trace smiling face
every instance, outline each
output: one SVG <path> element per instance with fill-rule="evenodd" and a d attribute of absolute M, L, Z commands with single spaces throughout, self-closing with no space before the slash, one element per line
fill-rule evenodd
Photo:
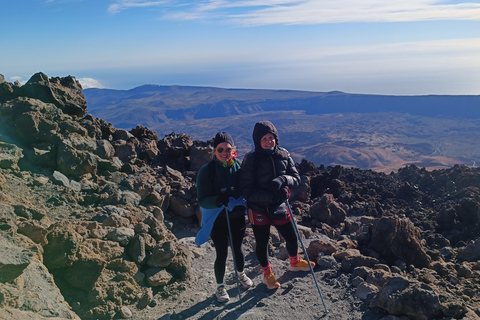
<path fill-rule="evenodd" d="M 275 145 L 275 137 L 273 134 L 269 133 L 268 133 L 262 137 L 260 141 L 261 147 L 264 149 L 269 150 L 274 149 Z"/>
<path fill-rule="evenodd" d="M 215 155 L 217 159 L 224 162 L 228 162 L 232 158 L 234 151 L 234 150 L 233 146 L 226 142 L 221 142 L 223 143 L 218 144 L 216 148 L 215 149 Z"/>

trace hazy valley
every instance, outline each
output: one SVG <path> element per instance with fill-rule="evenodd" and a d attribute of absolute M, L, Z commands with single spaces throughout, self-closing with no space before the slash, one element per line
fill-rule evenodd
<path fill-rule="evenodd" d="M 146 85 L 129 90 L 89 89 L 84 90 L 89 112 L 110 122 L 117 127 L 129 130 L 139 125 L 145 126 L 162 136 L 172 132 L 185 133 L 198 140 L 209 141 L 218 130 L 228 130 L 236 140 L 240 157 L 252 148 L 251 133 L 255 122 L 268 119 L 276 125 L 280 133 L 280 144 L 290 150 L 298 163 L 304 158 L 318 165 L 337 165 L 382 171 L 390 171 L 409 164 L 435 169 L 460 164 L 475 166 L 480 162 L 480 149 L 477 142 L 480 138 L 480 96 L 387 96 L 350 94 L 339 92 L 324 93 L 282 90 L 258 90 Z"/>

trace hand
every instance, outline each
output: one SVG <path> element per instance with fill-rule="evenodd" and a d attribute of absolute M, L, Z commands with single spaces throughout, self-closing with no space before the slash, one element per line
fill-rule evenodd
<path fill-rule="evenodd" d="M 273 192 L 275 193 L 277 192 L 284 186 L 285 182 L 285 178 L 282 176 L 278 176 L 270 181 L 267 185 L 267 188 Z"/>
<path fill-rule="evenodd" d="M 219 207 L 223 206 L 221 205 L 228 206 L 229 200 L 229 196 L 225 193 L 221 193 L 218 197 L 217 195 L 216 203 L 218 207 Z"/>
<path fill-rule="evenodd" d="M 291 195 L 291 194 L 290 190 L 288 186 L 285 186 L 278 191 L 275 196 L 275 200 L 278 202 L 283 202 L 289 199 Z"/>

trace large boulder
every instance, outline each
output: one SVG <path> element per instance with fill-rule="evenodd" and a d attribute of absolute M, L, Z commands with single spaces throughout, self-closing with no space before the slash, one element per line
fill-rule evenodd
<path fill-rule="evenodd" d="M 97 149 L 95 153 L 97 155 L 101 158 L 104 159 L 112 159 L 115 155 L 115 150 L 111 143 L 107 140 L 103 139 L 101 139 L 97 141 Z"/>
<path fill-rule="evenodd" d="M 177 170 L 181 171 L 190 170 L 190 159 L 189 155 L 190 149 L 193 144 L 193 139 L 189 136 L 185 134 L 181 134 L 171 133 L 170 135 L 166 135 L 163 139 L 159 141 L 157 145 L 159 150 L 159 155 L 158 160 L 163 163 Z"/>
<path fill-rule="evenodd" d="M 392 276 L 380 290 L 376 296 L 370 301 L 370 307 L 377 307 L 384 310 L 391 315 L 400 316 L 406 316 L 413 320 L 425 320 L 436 319 L 443 315 L 442 308 L 439 297 L 433 289 L 427 285 L 417 281 L 413 281 L 401 276 Z"/>
<path fill-rule="evenodd" d="M 194 141 L 192 146 L 190 148 L 190 170 L 194 171 L 198 171 L 202 166 L 209 162 L 212 158 L 213 152 L 213 148 L 211 144 L 203 142 L 198 141 Z"/>
<path fill-rule="evenodd" d="M 89 237 L 104 234 L 108 238 L 107 230 L 129 229 L 123 227 L 112 229 L 105 229 L 101 224 L 95 223 L 72 224 L 60 223 L 51 227 L 47 237 L 48 243 L 45 247 L 44 261 L 56 279 L 62 286 L 62 291 L 70 302 L 83 301 L 85 305 L 80 305 L 80 309 L 74 309 L 83 318 L 88 319 L 111 318 L 118 312 L 123 303 L 127 304 L 135 302 L 141 292 L 141 289 L 134 278 L 139 269 L 135 262 L 124 260 L 125 249 L 122 247 L 120 238 L 113 241 Z"/>
<path fill-rule="evenodd" d="M 15 145 L 7 143 L 0 141 L 0 168 L 5 169 L 18 169 L 18 163 L 21 158 L 23 158 L 23 154 L 22 152 L 23 150 Z"/>
<path fill-rule="evenodd" d="M 13 280 L 23 273 L 23 272 L 34 260 L 41 261 L 40 247 L 35 244 L 28 238 L 22 235 L 8 233 L 4 231 L 0 231 L 0 283 L 5 283 Z"/>
<path fill-rule="evenodd" d="M 467 246 L 460 248 L 457 256 L 459 260 L 464 261 L 478 261 L 480 258 L 480 238 L 475 239 L 477 240 L 473 240 L 468 243 Z"/>
<path fill-rule="evenodd" d="M 6 82 L 4 76 L 0 74 L 0 102 L 2 101 L 6 101 L 12 99 L 14 96 L 14 89 L 11 83 Z"/>
<path fill-rule="evenodd" d="M 58 121 L 61 121 L 64 117 L 62 111 L 53 105 L 37 100 L 30 98 L 19 97 L 4 104 L 4 107 L 8 107 L 12 106 L 13 111 L 12 118 L 12 128 L 15 133 L 15 137 L 21 141 L 25 145 L 30 146 L 35 144 L 44 142 L 56 145 L 60 141 Z"/>
<path fill-rule="evenodd" d="M 344 222 L 346 218 L 346 213 L 344 209 L 336 202 L 332 194 L 324 194 L 321 198 L 312 205 L 310 209 L 310 216 L 318 221 L 333 225 L 337 223 Z"/>
<path fill-rule="evenodd" d="M 91 173 L 95 173 L 97 169 L 97 158 L 93 153 L 88 151 L 84 151 L 74 148 L 68 141 L 64 140 L 64 143 L 60 144 L 57 155 L 57 167 L 59 171 L 68 176 L 79 177 L 83 175 Z"/>
<path fill-rule="evenodd" d="M 71 319 L 80 320 L 80 318 L 73 312 L 55 283 L 54 279 L 45 266 L 38 261 L 32 263 L 25 268 L 20 276 L 14 281 L 7 283 L 0 287 L 0 295 L 5 298 L 0 304 L 0 319 Z"/>
<path fill-rule="evenodd" d="M 177 245 L 176 241 L 164 241 L 166 242 L 159 243 L 153 250 L 150 256 L 147 261 L 147 265 L 153 267 L 167 267 L 173 260 L 177 253 Z"/>
<path fill-rule="evenodd" d="M 419 268 L 428 267 L 431 260 L 422 244 L 419 230 L 413 224 L 410 220 L 396 217 L 385 217 L 376 220 L 372 230 L 372 235 L 369 244 L 370 247 L 377 252 L 391 264 L 397 260 L 401 260 L 409 265 L 412 264 Z"/>
<path fill-rule="evenodd" d="M 190 278 L 193 260 L 193 254 L 189 247 L 185 244 L 182 243 L 177 245 L 177 253 L 170 263 L 166 268 L 167 271 L 178 279 L 183 280 Z"/>
<path fill-rule="evenodd" d="M 0 319 L 36 319 L 36 317 L 71 319 L 79 319 L 79 317 L 73 312 L 65 301 L 52 276 L 47 269 L 42 263 L 41 248 L 31 240 L 25 236 L 19 234 L 0 231 Z"/>
<path fill-rule="evenodd" d="M 66 114 L 73 116 L 77 119 L 81 119 L 86 114 L 87 104 L 84 96 L 82 93 L 82 88 L 79 82 L 74 77 L 70 76 L 61 78 L 55 77 L 49 79 L 48 76 L 41 72 L 33 75 L 20 89 L 20 95 L 40 100 L 46 103 L 51 103 L 62 110 Z"/>

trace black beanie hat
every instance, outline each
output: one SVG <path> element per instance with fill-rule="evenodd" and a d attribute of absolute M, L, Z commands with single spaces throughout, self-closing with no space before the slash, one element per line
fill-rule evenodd
<path fill-rule="evenodd" d="M 269 133 L 270 133 L 275 137 L 276 145 L 278 145 L 278 133 L 276 127 L 269 121 L 263 121 L 256 123 L 253 132 L 253 138 L 256 150 L 262 150 L 261 145 L 260 140 L 261 142 L 262 137 Z"/>
<path fill-rule="evenodd" d="M 217 133 L 214 139 L 213 147 L 216 148 L 220 143 L 225 142 L 229 143 L 232 146 L 234 146 L 234 143 L 232 138 L 229 133 L 222 131 L 221 131 Z"/>

